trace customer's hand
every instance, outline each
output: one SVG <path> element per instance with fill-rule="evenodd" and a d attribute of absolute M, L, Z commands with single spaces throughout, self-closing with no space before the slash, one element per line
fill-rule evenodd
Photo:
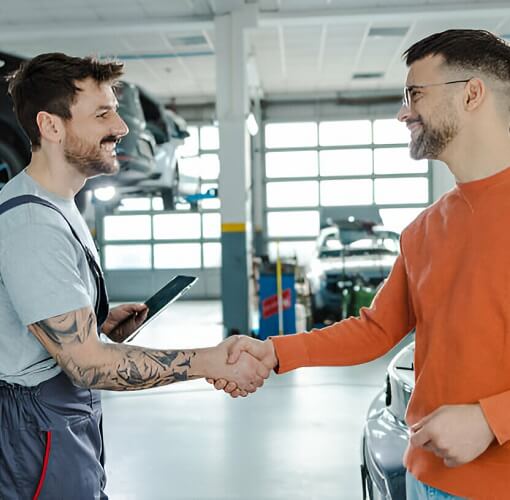
<path fill-rule="evenodd" d="M 243 353 L 248 353 L 262 362 L 269 371 L 277 366 L 278 362 L 275 352 L 273 344 L 271 340 L 262 341 L 254 339 L 250 337 L 241 335 L 242 336 L 234 336 L 229 339 L 233 339 L 229 344 L 229 352 L 228 363 L 236 363 L 243 355 Z M 212 384 L 218 390 L 223 390 L 232 397 L 245 396 L 236 384 L 225 379 L 218 379 L 208 378 L 207 381 Z"/>
<path fill-rule="evenodd" d="M 212 349 L 212 356 L 208 366 L 206 377 L 209 381 L 216 380 L 221 381 L 222 389 L 229 388 L 229 392 L 233 397 L 244 396 L 255 391 L 263 385 L 265 379 L 269 376 L 270 368 L 253 356 L 247 352 L 241 352 L 237 355 L 235 360 L 230 361 L 230 356 L 233 346 L 238 342 L 238 338 L 234 336 L 224 341 Z"/>
<path fill-rule="evenodd" d="M 472 461 L 484 452 L 492 442 L 495 437 L 487 422 L 479 404 L 468 404 L 466 405 L 449 405 L 441 407 L 418 422 L 411 426 L 410 444 L 415 447 L 419 447 L 431 452 L 442 459 L 445 465 L 449 467 L 455 467 Z"/>
<path fill-rule="evenodd" d="M 122 342 L 144 322 L 147 317 L 148 311 L 148 307 L 144 304 L 132 303 L 130 304 L 123 304 L 111 309 L 106 320 L 102 326 L 103 333 L 109 337 L 113 341 L 118 343 Z"/>

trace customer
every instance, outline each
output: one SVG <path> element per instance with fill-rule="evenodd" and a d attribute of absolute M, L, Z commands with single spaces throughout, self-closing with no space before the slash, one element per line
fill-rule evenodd
<path fill-rule="evenodd" d="M 507 500 L 510 495 L 510 224 L 510 46 L 487 31 L 457 29 L 434 34 L 416 43 L 404 54 L 409 68 L 399 120 L 406 123 L 411 133 L 410 153 L 414 159 L 436 159 L 444 161 L 457 180 L 455 187 L 422 213 L 401 234 L 401 253 L 389 277 L 369 308 L 362 309 L 359 318 L 350 318 L 320 330 L 276 338 L 261 342 L 242 336 L 233 346 L 232 361 L 243 351 L 249 352 L 280 373 L 306 366 L 354 365 L 372 360 L 389 351 L 412 329 L 416 329 L 415 371 L 416 383 L 406 416 L 411 436 L 405 459 L 408 499 L 458 498 Z M 215 385 L 237 395 L 235 385 L 219 380 Z"/>

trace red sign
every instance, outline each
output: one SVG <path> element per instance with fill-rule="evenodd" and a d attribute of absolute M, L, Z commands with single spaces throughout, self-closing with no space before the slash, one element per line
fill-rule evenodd
<path fill-rule="evenodd" d="M 278 313 L 278 300 L 276 294 L 266 298 L 262 302 L 262 314 L 263 320 Z M 287 287 L 283 292 L 282 296 L 283 310 L 290 309 L 291 305 L 291 289 Z"/>

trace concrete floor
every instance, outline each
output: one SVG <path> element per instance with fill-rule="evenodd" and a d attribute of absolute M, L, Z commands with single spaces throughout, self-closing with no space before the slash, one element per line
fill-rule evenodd
<path fill-rule="evenodd" d="M 359 468 L 359 442 L 366 411 L 370 402 L 383 385 L 386 366 L 391 358 L 391 354 L 363 366 L 339 368 L 305 368 L 281 376 L 273 375 L 257 393 L 245 399 L 234 400 L 215 390 L 202 379 L 141 392 L 125 393 L 104 392 L 105 431 L 108 484 L 107 492 L 112 500 L 200 500 L 224 499 L 267 500 L 356 500 L 362 498 Z M 214 301 L 182 301 L 173 305 L 137 337 L 137 343 L 151 347 L 186 348 L 209 346 L 221 341 L 221 303 Z"/>

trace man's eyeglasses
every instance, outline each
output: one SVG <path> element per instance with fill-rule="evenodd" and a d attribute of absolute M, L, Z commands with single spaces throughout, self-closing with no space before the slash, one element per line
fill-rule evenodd
<path fill-rule="evenodd" d="M 447 85 L 458 83 L 465 83 L 469 82 L 472 78 L 468 78 L 470 79 L 457 80 L 438 83 L 405 86 L 404 88 L 403 101 L 403 105 L 409 109 L 410 109 L 412 101 L 413 93 L 416 90 L 422 89 L 424 88 L 436 86 Z"/>

